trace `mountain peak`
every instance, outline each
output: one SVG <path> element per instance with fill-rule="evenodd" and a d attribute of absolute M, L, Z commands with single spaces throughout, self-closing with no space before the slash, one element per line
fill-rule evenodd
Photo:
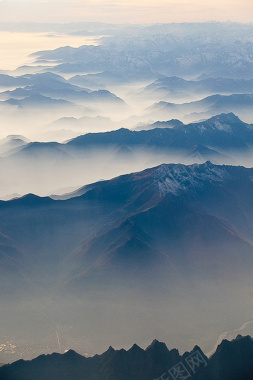
<path fill-rule="evenodd" d="M 147 347 L 145 351 L 155 350 L 160 349 L 168 351 L 168 349 L 165 343 L 161 342 L 156 339 L 154 339 L 151 344 Z"/>
<path fill-rule="evenodd" d="M 209 119 L 210 121 L 217 120 L 218 120 L 223 123 L 243 123 L 238 116 L 237 117 L 234 113 L 230 112 L 231 113 L 224 113 L 214 116 Z"/>
<path fill-rule="evenodd" d="M 72 357 L 76 356 L 80 356 L 77 352 L 72 349 L 69 349 L 68 351 L 64 353 L 64 356 Z"/>
<path fill-rule="evenodd" d="M 111 346 L 109 346 L 109 347 L 105 353 L 111 353 L 115 352 L 115 349 Z"/>
<path fill-rule="evenodd" d="M 247 335 L 248 336 L 243 336 L 240 334 L 238 334 L 234 340 L 234 341 L 243 340 L 251 340 L 252 342 L 253 338 L 251 336 Z"/>
<path fill-rule="evenodd" d="M 153 346 L 157 344 L 161 344 L 160 343 L 157 339 L 154 339 L 149 347 Z"/>
<path fill-rule="evenodd" d="M 40 204 L 44 204 L 46 202 L 54 202 L 52 201 L 54 200 L 47 196 L 48 197 L 41 197 L 37 195 L 30 193 L 28 193 L 19 198 L 15 198 L 5 202 L 12 203 L 16 203 L 24 205 L 31 205 L 35 206 Z"/>
<path fill-rule="evenodd" d="M 134 353 L 138 351 L 143 351 L 137 344 L 133 344 L 133 345 L 129 350 L 129 352 L 134 352 Z"/>

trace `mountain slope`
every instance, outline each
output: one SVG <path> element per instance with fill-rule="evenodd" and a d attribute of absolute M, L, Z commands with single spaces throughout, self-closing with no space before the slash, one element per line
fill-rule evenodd
<path fill-rule="evenodd" d="M 139 282 L 151 273 L 156 276 L 160 273 L 170 273 L 175 267 L 182 276 L 195 276 L 200 268 L 212 278 L 219 276 L 230 277 L 242 272 L 247 276 L 252 265 L 253 213 L 252 193 L 253 189 L 252 170 L 239 167 L 219 166 L 208 163 L 190 166 L 178 165 L 163 165 L 138 173 L 122 176 L 109 181 L 102 181 L 81 189 L 74 198 L 63 201 L 55 201 L 49 198 L 41 198 L 29 195 L 20 199 L 0 203 L 0 229 L 25 249 L 37 251 L 36 259 L 41 263 L 41 270 L 48 269 L 48 257 L 53 254 L 54 259 L 51 264 L 50 272 L 56 268 L 62 283 L 82 288 L 87 281 L 97 286 L 110 277 L 109 273 L 113 273 L 116 282 L 120 273 L 124 272 L 123 278 L 132 278 L 137 272 Z M 189 271 L 185 272 L 184 265 L 187 261 Z M 27 228 L 31 229 L 31 234 L 27 237 Z"/>
<path fill-rule="evenodd" d="M 113 221 L 102 228 L 101 232 L 78 249 L 69 259 L 66 265 L 68 269 L 68 276 L 74 284 L 91 279 L 99 274 L 103 282 L 110 272 L 115 274 L 114 279 L 120 272 L 123 279 L 126 272 L 130 277 L 135 275 L 137 270 L 139 280 L 147 275 L 158 273 L 163 273 L 163 268 L 169 275 L 175 268 L 184 275 L 195 274 L 201 268 L 203 274 L 212 277 L 223 273 L 224 277 L 239 270 L 247 271 L 247 265 L 252 266 L 252 245 L 248 239 L 252 239 L 252 203 L 246 193 L 250 194 L 253 185 L 251 179 L 243 180 L 244 175 L 240 174 L 242 168 L 236 173 L 232 167 L 220 167 L 208 163 L 201 166 L 195 165 L 188 167 L 181 165 L 163 165 L 145 172 L 133 180 L 130 176 L 121 177 L 125 184 L 118 183 L 117 187 L 119 192 L 116 199 L 114 184 L 117 180 L 98 184 L 98 186 L 88 191 L 84 188 L 84 198 L 95 195 L 106 204 L 112 195 L 120 208 L 120 219 Z M 248 203 L 249 210 L 242 208 L 242 202 L 236 184 L 239 180 L 245 185 L 244 200 Z M 187 263 L 188 273 L 182 267 L 182 262 Z M 233 203 L 233 210 L 228 205 Z"/>
<path fill-rule="evenodd" d="M 30 277 L 28 268 L 30 269 L 33 267 L 32 262 L 30 255 L 21 248 L 17 243 L 7 236 L 1 233 L 0 234 L 0 299 L 8 299 L 11 294 L 16 293 L 16 296 L 20 296 L 29 290 L 34 284 Z"/>

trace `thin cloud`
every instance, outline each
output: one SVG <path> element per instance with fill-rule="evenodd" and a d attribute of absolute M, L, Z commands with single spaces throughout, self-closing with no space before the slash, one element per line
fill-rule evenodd
<path fill-rule="evenodd" d="M 0 0 L 0 21 L 12 21 L 58 22 L 81 21 L 96 21 L 113 23 L 114 22 L 121 23 L 130 22 L 135 23 L 158 22 L 175 22 L 208 21 L 212 20 L 223 21 L 231 20 L 232 21 L 249 22 L 252 20 L 253 8 L 253 3 L 248 0 L 244 0 L 243 3 L 236 0 L 211 1 L 209 0 L 204 0 L 200 2 L 197 0 L 181 0 L 179 4 L 174 1 L 157 0 L 156 2 L 149 0 L 141 0 L 137 1 L 129 0 L 125 1 L 99 0 L 88 1 L 74 0 L 49 0 Z"/>

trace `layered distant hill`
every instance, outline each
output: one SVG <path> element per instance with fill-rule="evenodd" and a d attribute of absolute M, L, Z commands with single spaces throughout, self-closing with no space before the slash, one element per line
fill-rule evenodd
<path fill-rule="evenodd" d="M 233 150 L 237 151 L 248 151 L 253 143 L 253 128 L 251 124 L 244 123 L 237 117 L 231 113 L 229 114 L 222 114 L 201 122 L 185 125 L 177 121 L 159 123 L 155 123 L 144 129 L 151 129 L 140 131 L 132 131 L 125 129 L 110 132 L 93 134 L 92 133 L 77 137 L 66 144 L 67 147 L 77 147 L 81 149 L 100 147 L 105 147 L 126 146 L 131 149 L 138 148 L 138 149 L 145 148 L 151 151 L 168 152 L 184 152 L 185 154 L 193 147 L 198 144 L 226 153 Z"/>
<path fill-rule="evenodd" d="M 84 87 L 80 84 L 79 86 L 71 84 L 68 80 L 59 75 L 49 72 L 13 76 L 0 74 L 0 105 L 1 113 L 0 120 L 2 125 L 8 125 L 10 129 L 10 134 L 24 134 L 24 131 L 28 131 L 29 136 L 34 134 L 42 135 L 48 133 L 48 136 L 53 134 L 57 138 L 60 133 L 57 125 L 58 132 L 54 133 L 51 123 L 60 118 L 71 119 L 80 118 L 95 117 L 108 118 L 108 115 L 118 115 L 122 114 L 122 120 L 125 114 L 129 113 L 129 108 L 122 99 L 103 87 L 94 90 Z M 67 127 L 68 135 L 71 137 L 76 135 L 72 130 L 73 125 L 70 122 Z M 80 123 L 80 131 L 90 131 L 91 125 L 84 125 L 84 129 Z M 66 134 L 63 130 L 62 137 Z"/>
<path fill-rule="evenodd" d="M 23 194 L 30 192 L 45 195 L 65 193 L 64 188 L 73 187 L 77 188 L 84 184 L 94 182 L 102 178 L 107 179 L 122 174 L 140 170 L 166 162 L 179 162 L 187 164 L 196 163 L 202 163 L 208 160 L 214 163 L 225 164 L 241 164 L 245 166 L 251 166 L 253 162 L 252 148 L 253 144 L 253 129 L 251 124 L 244 123 L 233 114 L 222 114 L 201 122 L 186 125 L 177 120 L 149 124 L 137 127 L 144 130 L 131 130 L 123 128 L 111 132 L 89 133 L 79 136 L 64 143 L 48 142 L 28 142 L 23 138 L 19 142 L 15 136 L 8 138 L 8 145 L 3 139 L 0 149 L 3 155 L 0 159 L 1 179 L 2 183 L 0 196 L 5 198 L 7 195 L 15 193 Z M 80 125 L 84 123 L 110 123 L 109 119 L 93 118 L 70 119 L 73 124 Z M 59 123 L 65 123 L 61 119 Z"/>
<path fill-rule="evenodd" d="M 30 56 L 35 61 L 29 66 L 23 66 L 12 72 L 6 72 L 0 75 L 0 104 L 1 112 L 0 119 L 1 125 L 8 125 L 9 133 L 27 135 L 30 139 L 43 135 L 48 142 L 53 134 L 58 142 L 77 135 L 72 130 L 73 124 L 70 120 L 91 117 L 111 118 L 112 125 L 107 126 L 107 130 L 115 129 L 114 124 L 120 122 L 123 127 L 131 128 L 138 123 L 179 118 L 185 122 L 194 122 L 224 112 L 234 112 L 245 121 L 252 122 L 252 88 L 253 70 L 251 34 L 252 28 L 251 24 L 244 25 L 212 22 L 200 24 L 193 23 L 183 24 L 105 26 L 98 24 L 97 29 L 106 32 L 97 40 L 98 45 L 82 46 L 75 48 L 68 46 L 34 53 Z M 75 35 L 85 35 L 92 36 L 95 27 L 88 23 L 79 30 L 77 24 L 73 27 Z M 59 119 L 65 119 L 63 131 L 51 129 L 51 123 Z M 80 129 L 80 133 L 94 130 L 90 124 Z M 144 111 L 153 104 L 163 102 L 170 104 L 156 104 L 154 108 Z"/>
<path fill-rule="evenodd" d="M 185 125 L 178 120 L 173 120 L 165 122 L 158 122 L 151 124 L 138 127 L 138 130 L 131 130 L 123 128 L 112 132 L 90 133 L 79 136 L 63 144 L 57 143 L 47 143 L 33 142 L 21 145 L 20 149 L 13 151 L 10 149 L 8 156 L 13 158 L 22 156 L 31 151 L 47 149 L 51 146 L 54 146 L 69 154 L 76 155 L 83 153 L 87 150 L 91 150 L 98 151 L 102 149 L 115 152 L 115 149 L 126 148 L 126 152 L 137 152 L 143 150 L 150 152 L 162 153 L 183 155 L 183 157 L 189 153 L 194 146 L 204 146 L 207 148 L 217 150 L 217 160 L 222 157 L 219 153 L 229 154 L 244 153 L 248 154 L 251 151 L 253 143 L 253 128 L 251 124 L 244 123 L 236 116 L 232 113 L 215 116 L 207 120 L 201 122 Z M 208 159 L 207 155 L 203 160 Z M 224 155 L 222 159 L 226 159 Z"/>
<path fill-rule="evenodd" d="M 247 80 L 243 79 L 225 78 L 207 78 L 195 80 L 188 80 L 178 77 L 163 77 L 158 79 L 154 82 L 146 87 L 141 93 L 144 97 L 145 94 L 156 95 L 161 98 L 168 96 L 169 97 L 179 98 L 188 96 L 189 97 L 196 95 L 199 96 L 205 94 L 229 94 L 252 93 L 253 89 L 253 80 L 251 79 Z"/>
<path fill-rule="evenodd" d="M 250 380 L 253 376 L 253 341 L 251 337 L 247 336 L 245 337 L 239 336 L 232 342 L 225 340 L 221 343 L 212 357 L 208 359 L 197 345 L 190 351 L 180 355 L 177 349 L 169 350 L 165 344 L 155 340 L 144 350 L 135 344 L 127 351 L 123 349 L 119 350 L 115 350 L 111 347 L 101 355 L 97 355 L 88 358 L 80 355 L 71 349 L 63 355 L 55 353 L 51 355 L 42 355 L 31 361 L 26 361 L 20 360 L 12 364 L 3 366 L 0 370 L 0 380 L 52 380 L 79 380 L 83 379 L 96 380 L 132 380 L 175 379 L 178 373 L 187 378 L 194 380 Z"/>
<path fill-rule="evenodd" d="M 14 149 L 19 148 L 26 145 L 29 141 L 28 139 L 23 136 L 17 135 L 10 135 L 5 138 L 1 140 L 0 141 L 0 150 L 1 154 L 3 154 L 8 153 Z"/>
<path fill-rule="evenodd" d="M 0 76 L 0 85 L 4 85 L 9 83 L 9 88 L 15 85 L 15 89 L 5 91 L 0 93 L 0 98 L 5 101 L 1 104 L 18 105 L 24 107 L 43 107 L 47 98 L 47 107 L 50 106 L 49 98 L 52 104 L 67 105 L 67 101 L 76 102 L 80 105 L 90 103 L 94 104 L 100 102 L 124 104 L 123 100 L 106 90 L 92 91 L 88 89 L 70 84 L 69 82 L 59 75 L 48 72 L 46 73 L 32 74 L 28 74 L 18 77 L 12 77 L 4 75 Z"/>
<path fill-rule="evenodd" d="M 146 111 L 148 117 L 157 120 L 167 120 L 170 118 L 178 118 L 182 120 L 191 121 L 203 119 L 216 115 L 218 113 L 225 113 L 232 112 L 236 114 L 240 117 L 248 120 L 252 120 L 252 116 L 253 94 L 243 94 L 221 95 L 218 94 L 210 96 L 203 99 L 186 103 L 178 104 L 161 101 L 148 108 Z"/>

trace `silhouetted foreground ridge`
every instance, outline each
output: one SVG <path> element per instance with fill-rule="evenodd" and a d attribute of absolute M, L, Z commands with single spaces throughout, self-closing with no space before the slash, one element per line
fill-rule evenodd
<path fill-rule="evenodd" d="M 167 380 L 180 380 L 184 379 L 199 380 L 253 380 L 253 340 L 250 336 L 244 337 L 239 336 L 231 342 L 225 340 L 220 344 L 212 357 L 208 360 L 199 347 L 195 346 L 191 352 L 187 352 L 181 357 L 177 349 L 168 350 L 165 344 L 156 340 L 145 350 L 136 345 L 127 351 L 123 349 L 119 350 L 115 350 L 111 347 L 103 354 L 88 358 L 82 356 L 71 350 L 64 354 L 42 355 L 33 360 L 29 361 L 20 360 L 12 364 L 3 366 L 0 370 L 0 379 L 3 380 L 152 380 L 156 379 Z"/>

